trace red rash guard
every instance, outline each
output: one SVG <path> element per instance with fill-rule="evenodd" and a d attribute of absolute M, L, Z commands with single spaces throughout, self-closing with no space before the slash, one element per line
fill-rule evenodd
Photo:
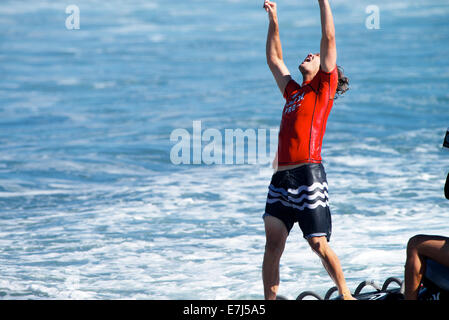
<path fill-rule="evenodd" d="M 320 70 L 311 81 L 305 81 L 301 86 L 293 80 L 289 81 L 285 89 L 284 96 L 286 103 L 283 110 L 283 114 L 279 134 L 278 157 L 278 165 L 283 166 L 304 163 L 320 163 L 322 159 L 321 154 L 322 143 L 325 132 L 327 120 L 332 107 L 338 83 L 338 71 L 336 66 L 332 71 L 328 73 Z"/>

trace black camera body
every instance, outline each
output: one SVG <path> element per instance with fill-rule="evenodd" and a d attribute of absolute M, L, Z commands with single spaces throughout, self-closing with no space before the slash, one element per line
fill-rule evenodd
<path fill-rule="evenodd" d="M 446 199 L 448 199 L 449 201 L 449 172 L 448 174 L 445 185 L 444 190 Z"/>
<path fill-rule="evenodd" d="M 448 199 L 449 201 L 449 172 L 448 174 L 445 185 L 444 190 L 446 199 Z M 449 150 L 449 128 L 448 128 L 443 144 L 443 148 L 448 148 Z"/>
<path fill-rule="evenodd" d="M 446 133 L 446 134 L 443 144 L 443 148 L 449 148 L 449 128 Z"/>

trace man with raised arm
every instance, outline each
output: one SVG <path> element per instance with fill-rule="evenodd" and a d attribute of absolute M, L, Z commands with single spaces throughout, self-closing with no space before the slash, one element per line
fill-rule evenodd
<path fill-rule="evenodd" d="M 321 16 L 322 34 L 319 53 L 314 54 L 310 53 L 298 66 L 304 80 L 301 85 L 294 81 L 283 60 L 279 31 L 276 3 L 266 0 L 264 6 L 269 18 L 269 25 L 266 48 L 267 63 L 286 102 L 283 110 L 280 128 L 278 150 L 275 166 L 277 170 L 272 177 L 267 198 L 264 219 L 266 238 L 266 244 L 262 270 L 265 299 L 276 299 L 279 282 L 279 264 L 286 240 L 294 224 L 298 222 L 304 237 L 321 260 L 328 273 L 337 286 L 342 299 L 354 299 L 347 287 L 339 260 L 328 244 L 331 234 L 331 223 L 326 176 L 321 157 L 321 148 L 328 116 L 331 110 L 336 93 L 343 94 L 348 88 L 348 80 L 336 64 L 337 55 L 333 17 L 328 0 L 318 0 Z"/>

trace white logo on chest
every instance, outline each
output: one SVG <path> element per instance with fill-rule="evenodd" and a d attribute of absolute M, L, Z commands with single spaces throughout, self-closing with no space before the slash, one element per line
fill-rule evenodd
<path fill-rule="evenodd" d="M 298 92 L 292 96 L 289 102 L 288 101 L 284 107 L 284 114 L 290 113 L 294 111 L 300 107 L 301 105 L 301 103 L 304 98 L 304 91 L 301 95 L 300 92 Z"/>

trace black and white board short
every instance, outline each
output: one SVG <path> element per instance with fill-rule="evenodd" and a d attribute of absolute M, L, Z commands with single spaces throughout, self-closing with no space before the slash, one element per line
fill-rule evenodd
<path fill-rule="evenodd" d="M 305 238 L 326 236 L 328 242 L 330 240 L 332 225 L 328 194 L 328 187 L 325 170 L 322 164 L 311 163 L 293 169 L 275 172 L 272 177 L 267 197 L 265 212 L 263 216 L 264 218 L 268 215 L 280 219 L 285 225 L 289 234 L 295 222 L 298 222 Z"/>

